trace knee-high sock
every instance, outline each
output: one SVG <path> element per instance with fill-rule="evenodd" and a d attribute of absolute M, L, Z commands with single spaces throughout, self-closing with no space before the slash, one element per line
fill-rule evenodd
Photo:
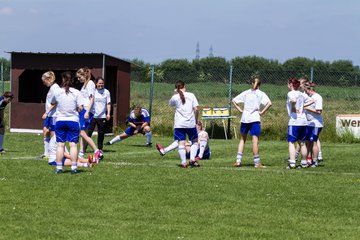
<path fill-rule="evenodd" d="M 164 152 L 167 153 L 177 148 L 178 148 L 179 145 L 177 140 L 176 139 L 173 143 L 168 146 L 169 147 L 164 148 Z"/>
<path fill-rule="evenodd" d="M 44 155 L 47 156 L 49 155 L 48 149 L 49 147 L 50 138 L 44 138 Z"/>
<path fill-rule="evenodd" d="M 208 140 L 207 138 L 200 138 L 200 144 L 199 149 L 200 147 L 199 154 L 199 158 L 203 158 L 203 155 L 205 150 L 207 146 Z"/>
<path fill-rule="evenodd" d="M 178 148 L 178 152 L 181 162 L 181 164 L 186 164 L 186 153 L 185 146 L 179 146 Z"/>
<path fill-rule="evenodd" d="M 197 142 L 193 142 L 190 149 L 190 160 L 193 161 L 195 160 L 196 155 L 199 148 L 199 147 Z"/>
<path fill-rule="evenodd" d="M 110 142 L 112 144 L 116 143 L 117 142 L 121 141 L 120 135 L 117 135 L 117 136 L 113 138 Z"/>
<path fill-rule="evenodd" d="M 3 149 L 4 134 L 0 134 L 0 150 Z"/>
<path fill-rule="evenodd" d="M 152 132 L 151 131 L 146 133 L 145 132 L 146 142 L 147 143 L 151 143 L 152 136 Z"/>

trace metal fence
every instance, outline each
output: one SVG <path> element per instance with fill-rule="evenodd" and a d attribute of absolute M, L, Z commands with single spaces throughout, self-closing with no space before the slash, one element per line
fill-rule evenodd
<path fill-rule="evenodd" d="M 299 72 L 290 70 L 274 71 L 263 69 L 258 69 L 254 71 L 237 69 L 229 65 L 229 69 L 214 69 L 205 71 L 161 71 L 154 67 L 147 69 L 147 74 L 140 74 L 136 72 L 132 75 L 131 98 L 132 105 L 140 104 L 150 109 L 152 119 L 151 123 L 155 134 L 171 136 L 173 131 L 174 110 L 168 106 L 168 101 L 171 97 L 174 90 L 174 85 L 177 80 L 183 80 L 186 84 L 187 91 L 194 93 L 200 103 L 200 110 L 205 107 L 229 108 L 230 115 L 237 118 L 227 120 L 227 135 L 235 136 L 239 127 L 241 115 L 236 109 L 232 108 L 231 100 L 242 91 L 250 88 L 250 80 L 252 75 L 256 74 L 260 76 L 262 80 L 261 90 L 267 93 L 273 104 L 269 111 L 262 118 L 262 138 L 281 140 L 285 139 L 288 119 L 286 110 L 287 80 L 291 77 L 306 76 L 317 85 L 315 90 L 323 97 L 324 105 L 323 114 L 325 125 L 322 135 L 329 140 L 336 137 L 335 126 L 335 119 L 337 114 L 352 114 L 359 113 L 360 105 L 359 99 L 360 79 L 359 72 L 340 72 L 318 71 L 312 68 L 305 72 Z M 224 138 L 222 122 L 214 120 L 215 129 L 213 133 L 213 138 Z"/>

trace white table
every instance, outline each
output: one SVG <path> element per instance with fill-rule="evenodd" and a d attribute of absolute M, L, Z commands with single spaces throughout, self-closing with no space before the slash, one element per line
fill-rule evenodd
<path fill-rule="evenodd" d="M 214 124 L 214 120 L 221 119 L 223 125 L 225 138 L 227 141 L 227 135 L 225 119 L 233 119 L 237 117 L 235 116 L 202 116 L 202 118 L 204 121 L 204 126 L 206 129 L 206 121 L 209 120 L 210 120 L 211 124 L 211 128 L 212 130 L 211 135 L 211 139 L 213 136 Z M 236 130 L 234 126 L 234 130 L 235 138 L 237 138 L 236 134 Z"/>

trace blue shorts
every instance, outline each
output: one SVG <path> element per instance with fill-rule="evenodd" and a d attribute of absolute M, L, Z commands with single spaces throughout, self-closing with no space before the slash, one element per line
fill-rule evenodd
<path fill-rule="evenodd" d="M 125 130 L 125 133 L 130 136 L 133 136 L 134 134 L 134 130 L 135 132 L 136 128 L 134 128 L 130 126 L 130 127 Z M 143 129 L 141 129 L 138 133 L 144 134 Z"/>
<path fill-rule="evenodd" d="M 54 117 L 53 119 L 53 117 L 49 117 L 47 116 L 44 121 L 44 127 L 48 128 L 50 131 L 55 131 Z"/>
<path fill-rule="evenodd" d="M 86 112 L 86 111 L 84 108 L 79 114 L 80 124 L 80 128 L 81 130 L 85 130 L 89 129 L 90 125 L 91 122 L 94 116 L 94 114 L 90 112 L 89 114 L 89 118 L 87 119 L 84 118 L 84 116 Z"/>
<path fill-rule="evenodd" d="M 197 132 L 196 127 L 192 128 L 175 128 L 174 131 L 174 140 L 183 141 L 181 140 L 186 140 L 186 135 L 188 136 L 188 140 L 191 141 L 198 138 L 198 136 Z"/>
<path fill-rule="evenodd" d="M 246 135 L 250 130 L 250 136 L 255 136 L 259 137 L 260 136 L 261 128 L 261 123 L 259 122 L 254 122 L 250 123 L 241 123 L 240 128 L 240 133 L 244 134 Z"/>
<path fill-rule="evenodd" d="M 295 142 L 299 141 L 304 142 L 306 138 L 306 126 L 288 126 L 288 130 L 287 139 L 288 142 Z"/>
<path fill-rule="evenodd" d="M 208 149 L 204 149 L 206 150 L 204 151 L 202 160 L 210 159 L 211 151 L 210 152 L 210 147 L 206 148 Z M 187 152 L 186 154 L 186 158 L 189 159 L 190 159 L 190 152 Z M 200 150 L 199 148 L 196 155 L 196 157 L 198 157 Z"/>
<path fill-rule="evenodd" d="M 318 140 L 320 132 L 321 132 L 322 128 L 310 126 L 307 126 L 306 131 L 306 140 L 312 142 L 316 142 Z"/>
<path fill-rule="evenodd" d="M 70 121 L 57 121 L 55 127 L 56 141 L 59 142 L 71 142 L 78 143 L 80 132 L 80 127 L 78 122 Z"/>

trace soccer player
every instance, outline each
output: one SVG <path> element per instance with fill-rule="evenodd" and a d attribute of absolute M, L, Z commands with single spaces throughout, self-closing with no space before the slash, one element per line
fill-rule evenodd
<path fill-rule="evenodd" d="M 318 167 L 318 162 L 319 148 L 317 143 L 318 141 L 319 135 L 321 131 L 324 126 L 324 122 L 322 117 L 323 101 L 322 97 L 315 91 L 315 83 L 309 83 L 305 85 L 305 91 L 308 96 L 310 96 L 313 101 L 313 103 L 306 107 L 305 106 L 307 121 L 308 121 L 306 138 L 307 144 L 308 152 L 312 152 L 313 160 L 312 158 L 311 167 Z"/>
<path fill-rule="evenodd" d="M 50 165 L 55 166 L 57 165 L 56 158 L 57 147 L 58 145 L 56 141 L 56 134 L 54 134 L 51 138 L 49 142 L 48 150 L 49 154 L 48 163 Z M 86 168 L 89 167 L 93 167 L 93 164 L 97 164 L 99 162 L 95 162 L 90 154 L 88 157 L 88 159 L 80 158 L 77 159 L 77 166 Z M 63 166 L 71 166 L 72 163 L 70 157 L 69 153 L 66 147 L 65 147 L 63 160 L 62 163 Z"/>
<path fill-rule="evenodd" d="M 300 150 L 302 157 L 301 163 L 300 167 L 304 168 L 308 166 L 307 161 L 307 149 L 305 144 L 306 132 L 307 121 L 304 109 L 305 102 L 305 98 L 303 94 L 299 90 L 300 86 L 300 82 L 295 78 L 290 78 L 287 83 L 289 91 L 287 95 L 287 110 L 289 117 L 287 139 L 289 147 L 289 158 L 288 169 L 292 169 L 296 168 L 296 164 L 295 153 L 296 155 L 295 142 L 297 142 L 300 146 Z"/>
<path fill-rule="evenodd" d="M 265 168 L 265 166 L 261 164 L 259 153 L 259 138 L 261 130 L 260 116 L 262 115 L 271 107 L 272 103 L 266 93 L 260 90 L 261 80 L 258 76 L 251 78 L 251 88 L 241 93 L 232 100 L 232 102 L 237 110 L 239 110 L 242 114 L 240 129 L 240 133 L 241 137 L 239 142 L 237 155 L 236 160 L 234 164 L 235 167 L 241 167 L 241 166 L 247 134 L 250 132 L 250 136 L 252 136 L 252 143 L 253 159 L 255 168 Z M 240 106 L 240 103 L 243 103 L 243 107 Z"/>
<path fill-rule="evenodd" d="M 196 127 L 198 135 L 198 148 L 197 153 L 195 159 L 196 161 L 201 160 L 210 159 L 211 153 L 211 151 L 209 145 L 209 138 L 208 134 L 203 127 L 203 123 L 199 121 L 196 125 Z M 167 153 L 178 148 L 179 145 L 177 140 L 175 140 L 175 141 L 165 148 L 160 145 L 161 144 L 156 144 L 156 147 L 159 152 L 161 156 L 163 156 Z M 186 152 L 186 158 L 190 160 L 191 141 L 185 144 Z"/>
<path fill-rule="evenodd" d="M 55 120 L 54 115 L 56 111 L 56 105 L 52 105 L 51 103 L 51 99 L 53 98 L 55 91 L 56 91 L 60 88 L 58 84 L 56 83 L 55 82 L 55 75 L 53 71 L 46 71 L 42 76 L 42 81 L 45 86 L 50 88 L 47 94 L 46 98 L 45 109 L 45 113 L 43 114 L 42 119 L 44 119 L 43 133 L 44 145 L 44 154 L 38 157 L 41 158 L 48 158 L 49 156 L 48 150 L 50 138 L 55 134 Z"/>
<path fill-rule="evenodd" d="M 97 144 L 98 148 L 102 153 L 104 137 L 105 134 L 106 122 L 110 120 L 111 103 L 111 99 L 110 92 L 104 88 L 105 82 L 101 76 L 95 79 L 96 89 L 94 99 L 94 116 L 91 122 L 87 133 L 89 137 L 91 137 L 96 125 L 98 132 Z M 100 157 L 101 159 L 103 154 L 101 154 Z M 85 150 L 86 150 L 86 145 L 84 146 Z"/>
<path fill-rule="evenodd" d="M 175 83 L 175 88 L 174 93 L 169 102 L 169 106 L 175 107 L 174 128 L 174 140 L 179 142 L 178 152 L 181 162 L 181 167 L 186 168 L 190 165 L 192 167 L 198 167 L 200 166 L 198 162 L 195 158 L 198 148 L 198 136 L 196 128 L 196 124 L 198 119 L 199 112 L 197 108 L 199 104 L 194 94 L 186 91 L 185 83 L 180 80 Z M 186 152 L 185 145 L 186 135 L 188 136 L 188 140 L 192 142 L 190 149 L 190 160 L 188 166 L 186 159 Z"/>
<path fill-rule="evenodd" d="M 82 158 L 84 157 L 84 141 L 86 141 L 94 151 L 94 157 L 97 161 L 101 156 L 101 152 L 95 144 L 91 137 L 87 136 L 87 131 L 90 127 L 90 123 L 94 115 L 94 109 L 93 107 L 94 103 L 95 89 L 95 85 L 91 78 L 91 71 L 88 67 L 84 67 L 79 69 L 76 73 L 77 78 L 83 85 L 80 92 L 81 92 L 84 109 L 80 113 L 80 129 L 81 127 L 80 135 L 81 137 L 80 142 L 80 146 L 79 157 Z"/>
<path fill-rule="evenodd" d="M 62 81 L 61 88 L 56 91 L 53 98 L 52 97 L 51 103 L 57 105 L 55 131 L 57 144 L 56 159 L 56 164 L 57 162 L 56 171 L 57 174 L 62 173 L 62 162 L 64 155 L 65 142 L 69 142 L 70 148 L 71 169 L 71 173 L 73 174 L 77 173 L 77 157 L 78 159 L 77 145 L 79 138 L 80 133 L 79 118 L 79 113 L 77 113 L 83 109 L 81 94 L 78 90 L 72 87 L 73 81 L 72 73 L 70 71 L 62 73 Z"/>
<path fill-rule="evenodd" d="M 152 144 L 151 140 L 152 138 L 152 134 L 150 126 L 150 115 L 148 111 L 140 106 L 136 106 L 131 112 L 128 118 L 129 128 L 126 129 L 125 132 L 115 137 L 110 141 L 105 144 L 106 145 L 111 145 L 115 143 L 123 140 L 129 137 L 140 133 L 146 136 L 146 146 L 150 148 Z"/>
<path fill-rule="evenodd" d="M 0 154 L 5 153 L 5 151 L 3 147 L 4 137 L 5 131 L 4 112 L 5 108 L 7 105 L 7 104 L 11 102 L 14 97 L 12 93 L 8 91 L 6 91 L 3 96 L 0 97 Z"/>

